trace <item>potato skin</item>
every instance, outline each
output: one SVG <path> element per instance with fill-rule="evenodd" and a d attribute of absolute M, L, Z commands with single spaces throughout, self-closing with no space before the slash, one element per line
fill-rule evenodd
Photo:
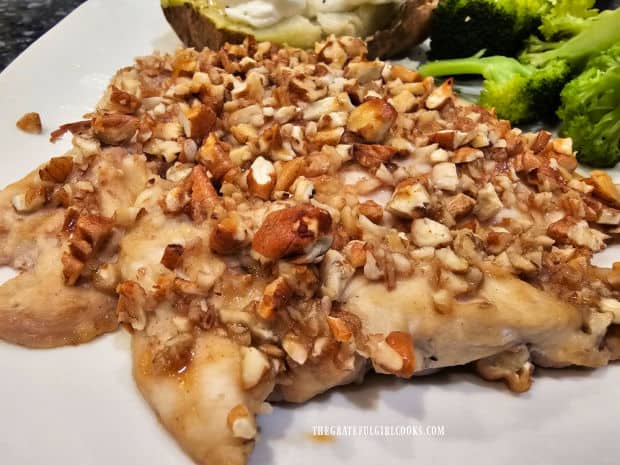
<path fill-rule="evenodd" d="M 162 10 L 167 20 L 181 40 L 186 46 L 193 47 L 199 50 L 205 47 L 215 50 L 220 49 L 226 42 L 236 44 L 240 43 L 246 38 L 244 34 L 239 33 L 217 28 L 214 23 L 194 9 L 188 2 L 182 5 L 163 7 Z"/>
<path fill-rule="evenodd" d="M 423 41 L 428 37 L 432 12 L 437 5 L 438 0 L 406 0 L 401 6 L 399 11 L 390 27 L 379 31 L 367 38 L 369 58 L 386 58 L 403 53 L 415 45 Z M 245 36 L 244 34 L 217 28 L 214 23 L 194 9 L 188 2 L 182 5 L 163 7 L 163 11 L 167 20 L 184 44 L 199 49 L 206 47 L 216 50 L 222 47 L 226 42 L 233 43 L 241 43 Z"/>
<path fill-rule="evenodd" d="M 399 12 L 395 15 L 395 19 L 390 27 L 377 32 L 367 39 L 369 59 L 378 58 L 383 59 L 395 56 L 406 52 L 414 46 L 424 41 L 429 36 L 430 30 L 430 20 L 433 12 L 438 3 L 438 0 L 406 0 L 401 6 Z"/>

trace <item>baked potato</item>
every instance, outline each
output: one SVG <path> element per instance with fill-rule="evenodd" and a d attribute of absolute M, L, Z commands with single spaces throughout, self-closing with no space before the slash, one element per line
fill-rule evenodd
<path fill-rule="evenodd" d="M 315 42 L 331 34 L 340 35 L 353 35 L 367 39 L 370 58 L 385 58 L 400 54 L 426 38 L 428 34 L 431 14 L 439 0 L 369 0 L 373 3 L 360 3 L 341 1 L 345 11 L 314 12 L 308 7 L 301 13 L 283 17 L 272 24 L 256 27 L 246 22 L 231 18 L 227 12 L 229 6 L 221 7 L 211 0 L 160 0 L 165 17 L 180 38 L 186 45 L 200 49 L 204 47 L 219 49 L 225 43 L 240 43 L 246 35 L 254 35 L 258 41 L 269 41 L 301 48 L 312 48 Z"/>

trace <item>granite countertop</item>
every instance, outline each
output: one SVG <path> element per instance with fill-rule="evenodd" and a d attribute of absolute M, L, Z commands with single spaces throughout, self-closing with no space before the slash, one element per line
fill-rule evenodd
<path fill-rule="evenodd" d="M 34 41 L 68 14 L 86 0 L 0 0 L 0 70 L 4 69 L 10 62 Z"/>

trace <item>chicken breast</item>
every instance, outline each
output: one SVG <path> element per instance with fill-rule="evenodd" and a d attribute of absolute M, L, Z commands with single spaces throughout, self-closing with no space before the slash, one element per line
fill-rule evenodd
<path fill-rule="evenodd" d="M 269 410 L 265 401 L 303 402 L 336 386 L 361 381 L 368 370 L 408 378 L 456 365 L 469 365 L 487 380 L 503 380 L 515 393 L 531 389 L 534 367 L 602 366 L 620 357 L 620 266 L 594 267 L 591 259 L 620 232 L 620 192 L 606 173 L 594 170 L 588 178 L 578 174 L 571 140 L 554 138 L 549 132 L 526 133 L 497 118 L 492 111 L 456 99 L 450 79 L 439 86 L 402 66 L 366 60 L 367 47 L 359 38 L 331 38 L 317 45 L 315 53 L 249 40 L 217 50 L 179 50 L 173 55 L 150 55 L 117 73 L 90 119 L 67 126 L 74 131 L 74 149 L 0 194 L 0 260 L 23 271 L 0 288 L 0 338 L 35 348 L 80 343 L 122 324 L 132 333 L 134 379 L 161 422 L 197 464 L 245 464 L 259 433 L 256 416 Z"/>
<path fill-rule="evenodd" d="M 155 342 L 143 333 L 136 333 L 132 338 L 132 349 L 134 365 L 134 377 L 141 392 L 153 409 L 164 426 L 197 463 L 206 464 L 238 465 L 245 464 L 253 448 L 257 434 L 255 414 L 265 410 L 264 401 L 273 388 L 273 380 L 267 380 L 249 390 L 244 390 L 241 382 L 243 366 L 251 356 L 244 352 L 244 348 L 224 336 L 213 333 L 201 333 L 193 343 L 191 359 L 186 360 L 187 364 L 169 371 L 158 366 L 156 349 L 160 341 Z"/>
<path fill-rule="evenodd" d="M 115 330 L 118 326 L 114 285 L 103 281 L 103 273 L 93 279 L 88 266 L 97 267 L 100 260 L 114 260 L 116 239 L 120 231 L 113 232 L 111 222 L 101 223 L 95 220 L 110 216 L 132 204 L 137 192 L 146 184 L 146 166 L 142 157 L 130 157 L 125 150 L 114 148 L 86 157 L 83 151 L 77 148 L 64 156 L 53 159 L 23 179 L 0 192 L 0 264 L 11 266 L 20 271 L 19 275 L 0 286 L 0 337 L 10 342 L 36 348 L 53 347 L 86 342 L 103 333 Z M 67 253 L 73 248 L 83 254 L 80 259 L 69 260 Z M 85 228 L 78 242 L 77 235 L 81 227 Z M 99 258 L 88 256 L 94 253 L 96 248 Z M 76 285 L 66 286 L 71 279 Z M 59 187 L 59 179 L 65 184 Z"/>

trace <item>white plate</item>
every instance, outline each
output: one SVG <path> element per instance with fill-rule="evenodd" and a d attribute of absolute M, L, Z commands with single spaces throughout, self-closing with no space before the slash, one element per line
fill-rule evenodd
<path fill-rule="evenodd" d="M 277 406 L 272 415 L 260 418 L 262 433 L 250 464 L 305 465 L 345 463 L 368 464 L 446 464 L 450 463 L 486 465 L 556 464 L 617 464 L 620 450 L 616 427 L 620 412 L 618 397 L 620 367 L 613 367 L 597 370 L 538 370 L 532 391 L 520 396 L 511 394 L 500 384 L 485 383 L 466 373 L 447 373 L 407 382 L 378 376 L 363 386 L 343 389 L 301 406 Z M 131 379 L 127 334 L 119 332 L 86 345 L 52 350 L 29 350 L 0 343 L 0 464 L 13 465 L 112 465 L 119 464 L 182 465 L 191 463 L 162 428 L 139 395 Z M 48 132 L 62 123 L 80 119 L 82 114 L 93 108 L 114 70 L 131 63 L 134 56 L 149 54 L 154 49 L 171 50 L 179 44 L 162 17 L 155 0 L 90 0 L 38 41 L 0 75 L 0 184 L 4 185 L 22 176 L 40 163 L 68 148 L 67 140 L 52 146 L 47 140 Z M 332 442 L 318 442 L 310 438 L 314 425 L 411 425 L 444 427 L 444 437 L 338 437 Z M 47 134 L 40 136 L 25 135 L 14 128 L 15 120 L 26 111 L 39 111 Z"/>

